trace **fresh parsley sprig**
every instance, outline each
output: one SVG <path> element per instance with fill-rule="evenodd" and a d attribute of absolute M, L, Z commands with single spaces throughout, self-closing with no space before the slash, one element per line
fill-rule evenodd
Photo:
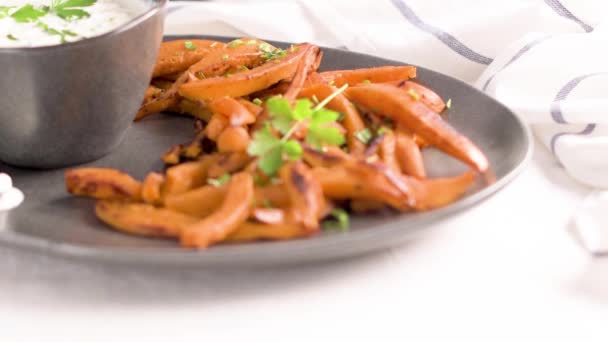
<path fill-rule="evenodd" d="M 95 4 L 97 0 L 54 0 L 51 4 L 49 11 L 66 20 L 70 20 L 79 19 L 90 16 L 91 14 L 81 8 L 91 6 Z"/>
<path fill-rule="evenodd" d="M 258 157 L 258 166 L 266 175 L 273 176 L 283 164 L 284 160 L 298 160 L 302 157 L 303 149 L 299 141 L 291 137 L 303 124 L 307 124 L 306 136 L 304 140 L 315 147 L 320 148 L 324 145 L 341 146 L 345 141 L 345 136 L 335 127 L 330 124 L 337 122 L 340 117 L 339 113 L 324 108 L 324 106 L 346 89 L 348 85 L 345 85 L 314 107 L 309 99 L 298 99 L 292 107 L 287 99 L 277 96 L 271 98 L 266 101 L 266 107 L 271 119 L 266 126 L 254 134 L 253 139 L 248 148 L 249 155 Z M 278 137 L 274 134 L 272 129 L 278 131 L 283 137 Z"/>

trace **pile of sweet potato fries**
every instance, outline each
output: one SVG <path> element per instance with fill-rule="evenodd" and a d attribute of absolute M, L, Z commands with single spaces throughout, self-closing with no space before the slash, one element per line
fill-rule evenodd
<path fill-rule="evenodd" d="M 167 166 L 165 173 L 152 172 L 141 182 L 115 169 L 85 168 L 69 170 L 65 174 L 67 190 L 73 194 L 98 199 L 95 210 L 97 217 L 117 230 L 142 236 L 178 239 L 184 247 L 205 248 L 216 243 L 304 238 L 318 233 L 324 229 L 348 229 L 349 212 L 366 213 L 389 208 L 402 212 L 427 210 L 453 203 L 473 184 L 477 175 L 488 172 L 489 164 L 485 156 L 470 140 L 453 129 L 441 116 L 447 104 L 433 91 L 411 80 L 417 75 L 414 66 L 390 66 L 351 70 L 317 71 L 323 55 L 319 47 L 304 42 L 283 50 L 259 39 L 243 38 L 228 43 L 206 40 L 176 40 L 163 43 L 152 81 L 136 119 L 141 119 L 153 113 L 168 112 L 192 115 L 195 119 L 195 135 L 192 141 L 171 148 L 161 157 Z M 427 179 L 421 151 L 426 146 L 433 146 L 469 165 L 472 170 L 450 178 Z"/>

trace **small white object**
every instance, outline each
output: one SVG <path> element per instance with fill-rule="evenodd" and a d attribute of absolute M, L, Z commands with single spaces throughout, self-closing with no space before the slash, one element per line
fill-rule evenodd
<path fill-rule="evenodd" d="M 572 221 L 580 242 L 586 250 L 595 255 L 608 255 L 608 191 L 603 191 L 599 190 L 591 193 L 583 202 L 581 206 L 577 211 Z"/>
<path fill-rule="evenodd" d="M 10 177 L 6 174 L 0 172 L 0 216 L 4 215 L 4 212 L 13 209 L 19 205 L 23 201 L 24 197 L 23 193 L 18 189 L 13 187 L 12 181 Z"/>

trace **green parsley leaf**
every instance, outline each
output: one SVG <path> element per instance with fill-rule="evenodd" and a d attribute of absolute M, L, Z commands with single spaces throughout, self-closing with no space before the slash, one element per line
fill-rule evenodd
<path fill-rule="evenodd" d="M 231 57 L 227 54 L 224 54 L 222 57 L 223 60 L 227 60 Z"/>
<path fill-rule="evenodd" d="M 51 4 L 50 10 L 55 14 L 65 20 L 75 20 L 84 18 L 90 16 L 90 13 L 82 9 L 81 7 L 87 7 L 91 6 L 96 3 L 97 0 L 54 0 Z"/>
<path fill-rule="evenodd" d="M 263 103 L 261 99 L 257 98 L 256 98 L 254 99 L 253 99 L 252 103 L 254 103 L 254 104 L 259 106 L 263 104 L 261 103 Z"/>
<path fill-rule="evenodd" d="M 266 102 L 266 108 L 268 112 L 272 119 L 271 122 L 274 128 L 278 130 L 283 134 L 285 134 L 291 129 L 294 118 L 290 105 L 288 100 L 278 96 L 270 97 Z"/>
<path fill-rule="evenodd" d="M 311 102 L 307 99 L 300 99 L 296 101 L 295 106 L 293 110 L 293 118 L 296 120 L 301 121 L 305 119 L 312 118 L 313 116 L 313 111 L 311 107 Z"/>
<path fill-rule="evenodd" d="M 60 9 L 65 8 L 82 7 L 86 7 L 91 6 L 96 3 L 97 0 L 54 0 L 51 6 L 54 9 L 58 8 Z"/>
<path fill-rule="evenodd" d="M 447 100 L 446 105 L 445 103 L 446 108 L 450 109 L 452 104 L 452 100 L 451 98 Z"/>
<path fill-rule="evenodd" d="M 280 145 L 272 149 L 258 160 L 258 165 L 265 174 L 270 176 L 275 175 L 278 170 L 282 165 L 283 161 L 283 155 L 282 146 Z"/>
<path fill-rule="evenodd" d="M 258 43 L 258 41 L 254 39 L 250 39 L 252 40 L 248 40 L 246 44 L 247 45 L 254 45 Z"/>
<path fill-rule="evenodd" d="M 371 84 L 371 81 L 367 79 L 366 79 L 361 82 L 364 84 Z"/>
<path fill-rule="evenodd" d="M 247 151 L 249 155 L 256 156 L 262 156 L 282 144 L 281 140 L 274 136 L 270 131 L 269 127 L 265 127 L 255 133 L 252 141 L 249 145 Z"/>
<path fill-rule="evenodd" d="M 184 43 L 186 49 L 193 51 L 197 50 L 197 46 L 191 41 L 190 40 L 186 40 Z"/>
<path fill-rule="evenodd" d="M 208 179 L 207 182 L 209 184 L 216 187 L 219 187 L 229 182 L 231 178 L 230 174 L 226 173 L 221 176 L 215 179 Z"/>
<path fill-rule="evenodd" d="M 65 20 L 75 20 L 85 18 L 90 16 L 90 13 L 81 9 L 69 8 L 67 9 L 58 9 L 53 11 L 55 14 Z"/>
<path fill-rule="evenodd" d="M 343 209 L 338 208 L 331 211 L 332 220 L 327 220 L 323 222 L 323 229 L 330 231 L 335 231 L 335 230 L 343 232 L 348 230 L 350 226 L 350 218 L 348 213 Z"/>
<path fill-rule="evenodd" d="M 303 148 L 302 147 L 297 141 L 293 140 L 288 140 L 283 144 L 282 149 L 284 154 L 291 160 L 299 160 L 302 156 L 303 152 Z"/>
<path fill-rule="evenodd" d="M 78 35 L 74 32 L 69 30 L 62 30 L 61 32 L 66 35 L 72 36 L 74 37 Z"/>
<path fill-rule="evenodd" d="M 233 41 L 228 44 L 228 47 L 231 48 L 235 48 L 243 44 L 243 41 L 239 39 L 237 39 Z"/>
<path fill-rule="evenodd" d="M 316 147 L 320 147 L 324 144 L 336 146 L 342 145 L 345 141 L 344 135 L 335 127 L 330 127 L 312 123 L 308 127 L 308 133 L 306 137 L 306 142 Z"/>
<path fill-rule="evenodd" d="M 320 110 L 316 110 L 312 116 L 312 121 L 316 124 L 324 124 L 333 123 L 339 120 L 340 116 L 341 116 L 340 113 L 331 110 L 325 109 L 318 109 Z"/>
<path fill-rule="evenodd" d="M 5 17 L 9 16 L 9 11 L 15 6 L 0 6 L 0 19 L 1 19 Z"/>
<path fill-rule="evenodd" d="M 355 133 L 355 137 L 365 144 L 368 144 L 371 140 L 373 137 L 373 135 L 370 129 L 369 128 L 365 128 Z"/>
<path fill-rule="evenodd" d="M 14 41 L 18 41 L 18 40 L 15 36 L 11 34 L 8 34 L 6 35 L 7 39 Z"/>
<path fill-rule="evenodd" d="M 21 23 L 26 22 L 30 22 L 34 21 L 48 13 L 48 9 L 44 8 L 35 8 L 33 5 L 29 4 L 20 8 L 11 15 L 14 20 Z"/>

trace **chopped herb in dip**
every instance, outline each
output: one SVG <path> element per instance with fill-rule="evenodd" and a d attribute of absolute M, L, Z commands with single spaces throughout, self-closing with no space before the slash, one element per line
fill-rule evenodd
<path fill-rule="evenodd" d="M 0 47 L 29 47 L 55 45 L 79 40 L 99 35 L 110 31 L 122 25 L 146 9 L 145 0 L 13 0 L 2 0 L 2 6 L 0 6 Z"/>

